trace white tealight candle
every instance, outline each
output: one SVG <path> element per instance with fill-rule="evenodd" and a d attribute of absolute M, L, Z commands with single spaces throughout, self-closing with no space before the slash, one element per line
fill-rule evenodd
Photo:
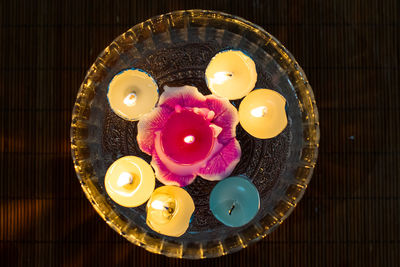
<path fill-rule="evenodd" d="M 128 69 L 114 76 L 109 85 L 107 96 L 112 110 L 119 116 L 124 119 L 132 121 L 137 120 L 143 115 L 151 111 L 158 101 L 158 86 L 152 77 L 144 71 L 137 69 Z"/>
<path fill-rule="evenodd" d="M 151 195 L 155 187 L 155 178 L 153 170 L 149 164 L 141 158 L 133 156 L 125 156 L 115 161 L 108 169 L 104 180 L 106 191 L 109 196 L 117 203 L 122 206 L 129 207 L 135 207 L 140 205 L 147 201 Z"/>
<path fill-rule="evenodd" d="M 283 131 L 287 125 L 287 117 L 285 109 L 286 101 L 284 97 L 275 91 L 268 89 L 258 89 L 253 91 L 242 100 L 239 107 L 239 118 L 241 126 L 250 134 L 254 137 L 262 139 L 273 138 Z"/>
<path fill-rule="evenodd" d="M 147 213 L 146 222 L 149 227 L 155 231 L 164 235 L 178 237 L 185 233 L 189 225 L 191 216 L 195 210 L 195 206 L 193 200 L 188 192 L 181 188 L 176 186 L 163 186 L 155 189 L 146 205 Z"/>
<path fill-rule="evenodd" d="M 245 96 L 254 88 L 257 80 L 257 75 L 255 63 L 251 58 L 241 51 L 235 50 L 228 50 L 217 53 L 211 60 L 206 70 L 205 75 L 208 86 L 212 93 L 221 97 L 224 97 L 231 100 L 243 98 Z"/>

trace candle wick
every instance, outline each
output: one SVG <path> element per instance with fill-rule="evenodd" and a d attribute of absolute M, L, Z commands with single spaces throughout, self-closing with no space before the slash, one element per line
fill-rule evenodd
<path fill-rule="evenodd" d="M 173 213 L 174 209 L 170 207 L 164 206 L 165 210 L 171 215 Z"/>
<path fill-rule="evenodd" d="M 123 101 L 125 105 L 130 106 L 132 106 L 136 104 L 137 96 L 135 92 L 133 92 L 129 93 L 125 98 L 124 101 Z"/>
<path fill-rule="evenodd" d="M 228 213 L 229 213 L 230 216 L 235 207 L 235 204 L 232 204 L 232 206 Z"/>
<path fill-rule="evenodd" d="M 234 75 L 231 73 L 227 73 L 227 76 L 232 77 Z"/>

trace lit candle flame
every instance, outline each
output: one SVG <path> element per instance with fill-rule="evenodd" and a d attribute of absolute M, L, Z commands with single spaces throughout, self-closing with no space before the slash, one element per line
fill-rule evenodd
<path fill-rule="evenodd" d="M 163 215 L 170 218 L 173 212 L 174 212 L 174 208 L 168 205 L 172 203 L 167 203 L 160 200 L 155 200 L 151 203 L 151 207 L 154 209 L 161 211 L 167 212 L 167 213 Z"/>
<path fill-rule="evenodd" d="M 263 117 L 264 117 L 267 112 L 267 110 L 268 110 L 266 106 L 261 106 L 256 108 L 255 108 L 251 110 L 251 115 L 258 118 Z"/>
<path fill-rule="evenodd" d="M 126 172 L 122 172 L 119 176 L 117 181 L 117 185 L 120 187 L 122 187 L 126 185 L 134 183 L 133 182 L 133 177 L 130 173 Z"/>
<path fill-rule="evenodd" d="M 192 144 L 195 140 L 195 137 L 193 135 L 189 135 L 185 137 L 184 138 L 184 142 L 188 144 Z"/>
<path fill-rule="evenodd" d="M 158 220 L 158 223 L 161 223 L 163 221 L 165 222 L 163 223 L 167 223 L 167 222 L 163 220 L 172 220 L 171 219 L 174 214 L 175 208 L 175 204 L 171 202 L 167 202 L 160 200 L 156 199 L 151 202 L 151 208 L 158 211 L 156 216 L 162 216 L 161 219 L 162 221 Z"/>
<path fill-rule="evenodd" d="M 125 105 L 130 106 L 132 106 L 136 104 L 137 97 L 135 93 L 133 92 L 129 94 L 124 98 L 124 100 L 123 101 Z"/>
<path fill-rule="evenodd" d="M 211 79 L 212 83 L 219 84 L 221 84 L 230 79 L 233 75 L 233 73 L 229 72 L 217 72 L 213 75 L 215 76 Z"/>
<path fill-rule="evenodd" d="M 163 201 L 158 200 L 154 200 L 151 204 L 151 207 L 158 210 L 163 210 L 165 208 L 164 205 Z"/>

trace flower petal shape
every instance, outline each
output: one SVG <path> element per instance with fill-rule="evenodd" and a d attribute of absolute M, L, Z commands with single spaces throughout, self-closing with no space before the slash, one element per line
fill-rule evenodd
<path fill-rule="evenodd" d="M 195 174 L 183 175 L 179 175 L 174 173 L 169 170 L 161 160 L 157 153 L 153 153 L 151 164 L 155 171 L 155 175 L 159 181 L 166 185 L 174 185 L 178 186 L 183 187 L 191 183 L 192 183 L 196 176 Z"/>
<path fill-rule="evenodd" d="M 214 118 L 213 118 L 212 122 L 218 126 L 222 127 L 222 130 L 218 137 L 218 141 L 222 144 L 229 142 L 233 138 L 235 138 L 236 134 L 236 127 L 239 122 L 239 120 L 236 108 L 226 99 L 222 98 L 212 95 L 207 96 L 206 104 L 209 109 L 215 112 Z"/>
<path fill-rule="evenodd" d="M 139 121 L 137 126 L 138 128 L 137 140 L 139 146 L 142 151 L 150 155 L 153 153 L 154 143 L 155 137 L 155 133 L 163 128 L 166 122 L 172 111 L 168 109 L 159 108 L 155 108 L 152 112 L 145 114 Z"/>
<path fill-rule="evenodd" d="M 239 144 L 237 140 L 233 138 L 224 146 L 210 158 L 205 166 L 199 169 L 198 174 L 204 179 L 212 181 L 221 180 L 226 177 L 230 175 L 237 164 L 240 160 L 241 153 L 241 149 Z"/>
<path fill-rule="evenodd" d="M 198 91 L 196 87 L 186 85 L 181 87 L 172 87 L 164 86 L 164 91 L 161 95 L 159 101 L 159 106 L 163 108 L 168 108 L 174 110 L 176 106 L 187 107 L 194 107 L 201 108 L 205 106 L 206 97 L 200 93 Z"/>
<path fill-rule="evenodd" d="M 158 180 L 164 184 L 169 185 L 175 185 L 183 187 L 193 182 L 197 175 L 208 180 L 221 180 L 230 175 L 240 159 L 241 153 L 241 149 L 239 143 L 236 139 L 236 127 L 239 121 L 236 108 L 226 99 L 212 95 L 205 96 L 198 92 L 197 88 L 192 86 L 172 87 L 164 86 L 164 94 L 161 94 L 158 105 L 154 110 L 141 118 L 138 124 L 138 132 L 137 139 L 140 149 L 146 153 L 152 156 L 151 164 L 155 171 L 155 175 Z M 209 153 L 203 158 L 189 162 L 183 162 L 176 157 L 166 153 L 170 147 L 166 146 L 178 142 L 177 145 L 181 145 L 179 137 L 182 131 L 186 135 L 188 130 L 198 131 L 197 127 L 203 127 L 208 124 L 212 128 L 213 136 L 212 134 L 213 141 L 208 143 L 211 145 Z M 194 123 L 176 123 L 176 118 L 189 113 L 200 115 L 199 124 L 195 123 L 192 130 L 190 127 Z M 167 132 L 170 134 L 177 134 L 178 139 L 161 139 L 161 136 Z M 171 122 L 174 128 L 166 127 L 167 122 L 175 119 L 175 124 Z M 189 139 L 192 140 L 206 140 L 202 137 L 199 139 Z M 172 142 L 168 142 L 171 140 L 179 140 Z M 175 129 L 181 129 L 176 132 Z"/>

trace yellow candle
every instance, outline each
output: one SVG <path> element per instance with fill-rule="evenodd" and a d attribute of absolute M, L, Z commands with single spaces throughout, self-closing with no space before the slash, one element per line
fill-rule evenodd
<path fill-rule="evenodd" d="M 257 75 L 255 63 L 252 59 L 241 51 L 235 50 L 227 50 L 214 55 L 206 69 L 205 75 L 208 86 L 212 93 L 218 96 L 227 98 L 231 100 L 243 98 L 245 96 L 254 88 L 257 80 Z"/>
<path fill-rule="evenodd" d="M 109 103 L 113 111 L 119 116 L 124 119 L 132 121 L 138 120 L 143 115 L 151 111 L 158 101 L 158 86 L 152 77 L 144 71 L 137 69 L 128 69 L 114 76 L 111 82 L 110 82 L 107 95 Z"/>
<path fill-rule="evenodd" d="M 163 186 L 156 189 L 151 196 L 147 204 L 147 216 L 146 221 L 149 227 L 155 231 L 164 235 L 178 237 L 185 233 L 189 225 L 190 219 L 195 207 L 194 203 L 190 195 L 182 188 L 175 186 Z"/>
<path fill-rule="evenodd" d="M 286 101 L 284 97 L 275 91 L 268 89 L 258 89 L 253 91 L 243 99 L 239 107 L 239 120 L 241 125 L 248 133 L 257 138 L 263 139 L 272 138 L 276 136 L 285 129 L 287 122 L 285 107 Z"/>
<path fill-rule="evenodd" d="M 129 207 L 136 207 L 148 200 L 155 187 L 155 178 L 153 170 L 149 164 L 141 158 L 133 156 L 125 156 L 115 161 L 108 169 L 105 178 L 105 187 L 108 194 L 115 202 L 122 206 Z"/>

